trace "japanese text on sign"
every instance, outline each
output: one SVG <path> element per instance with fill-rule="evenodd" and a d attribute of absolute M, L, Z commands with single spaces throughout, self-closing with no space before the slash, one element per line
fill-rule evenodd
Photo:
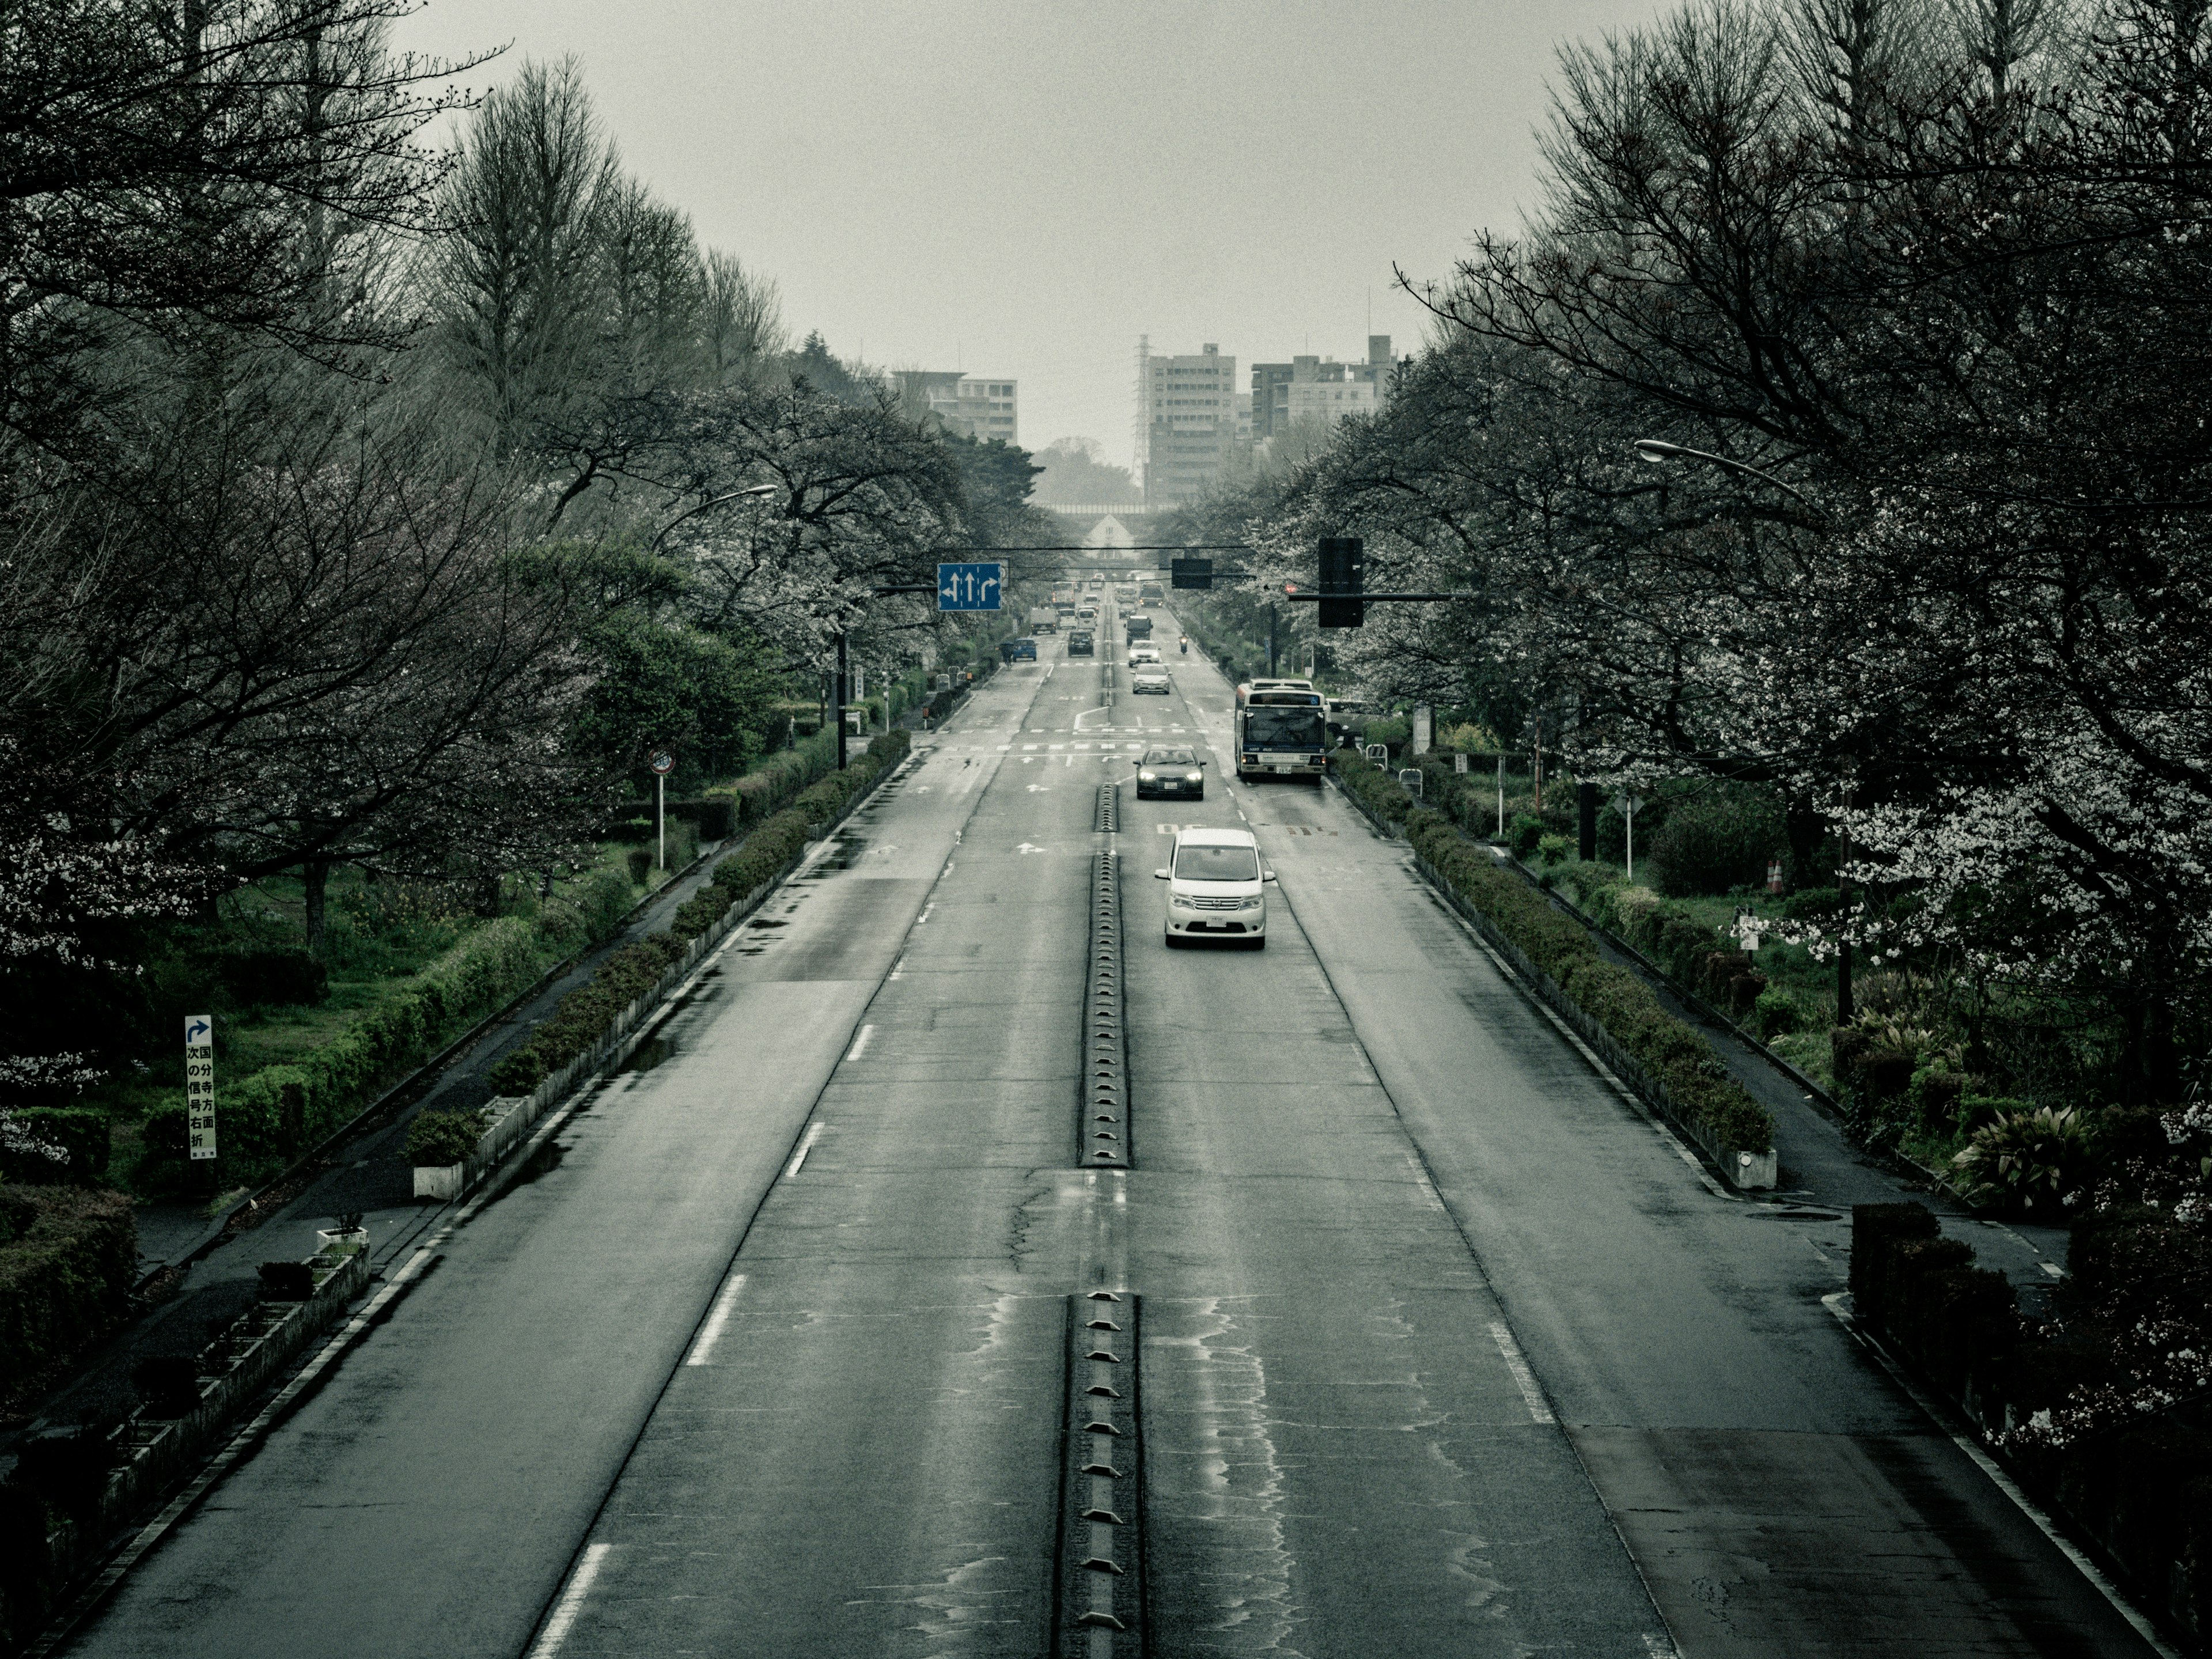
<path fill-rule="evenodd" d="M 185 1063 L 189 1157 L 193 1161 L 212 1159 L 217 1157 L 213 1078 L 214 1055 L 211 1015 L 187 1015 L 185 1023 Z"/>

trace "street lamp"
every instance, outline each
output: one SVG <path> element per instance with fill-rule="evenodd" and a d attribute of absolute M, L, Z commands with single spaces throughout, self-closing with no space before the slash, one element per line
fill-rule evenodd
<path fill-rule="evenodd" d="M 1644 438 L 1634 441 L 1633 449 L 1638 459 L 1650 465 L 1664 465 L 1677 459 L 1695 459 L 1763 481 L 1785 491 L 1812 512 L 1824 518 L 1829 515 L 1798 489 L 1773 475 L 1730 458 L 1655 439 Z"/>
<path fill-rule="evenodd" d="M 763 498 L 778 493 L 780 486 L 774 483 L 764 483 L 738 489 L 710 499 L 680 514 L 668 524 L 655 538 L 652 544 L 652 550 L 656 551 L 667 535 L 681 524 L 691 518 L 727 503 L 744 499 Z"/>

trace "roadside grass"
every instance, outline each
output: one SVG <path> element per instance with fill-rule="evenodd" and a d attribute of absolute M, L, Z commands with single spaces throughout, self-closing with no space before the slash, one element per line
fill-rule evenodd
<path fill-rule="evenodd" d="M 371 879 L 356 868 L 331 872 L 321 963 L 327 970 L 327 995 L 317 1001 L 240 1002 L 209 968 L 207 952 L 242 945 L 262 950 L 305 951 L 304 884 L 295 876 L 269 877 L 223 897 L 212 921 L 173 932 L 149 965 L 146 1023 L 156 1040 L 77 1103 L 107 1112 L 112 1128 L 109 1180 L 143 1197 L 174 1195 L 182 1190 L 219 1207 L 231 1194 L 195 1188 L 196 1175 L 148 1154 L 144 1134 L 147 1119 L 184 1098 L 181 1048 L 157 1041 L 186 1012 L 216 1015 L 218 1133 L 225 1091 L 270 1066 L 299 1065 L 412 994 L 421 975 L 495 918 L 477 916 L 450 884 Z M 670 823 L 670 872 L 650 871 L 643 886 L 632 880 L 627 844 L 600 842 L 592 860 L 560 881 L 561 893 L 593 890 L 602 908 L 627 908 L 696 855 L 696 833 L 690 825 Z M 497 915 L 531 924 L 539 972 L 568 953 L 556 939 L 535 929 L 542 912 L 534 878 L 509 876 L 502 884 Z"/>

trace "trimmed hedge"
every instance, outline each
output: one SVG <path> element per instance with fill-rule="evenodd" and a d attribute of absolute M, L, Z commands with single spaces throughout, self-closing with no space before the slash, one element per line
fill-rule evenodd
<path fill-rule="evenodd" d="M 1516 873 L 1498 869 L 1491 855 L 1466 841 L 1440 813 L 1413 805 L 1402 789 L 1370 763 L 1340 754 L 1331 757 L 1347 788 L 1385 817 L 1395 791 L 1408 842 L 1457 894 L 1480 911 L 1664 1087 L 1678 1108 L 1727 1147 L 1760 1154 L 1773 1148 L 1773 1118 L 1728 1073 L 1704 1036 L 1668 1013 L 1635 972 L 1605 960 L 1588 929 L 1565 914 Z"/>
<path fill-rule="evenodd" d="M 38 1373 L 106 1334 L 123 1317 L 136 1273 L 137 1254 L 132 1201 L 122 1193 L 70 1187 L 5 1189 L 14 1237 L 0 1247 L 0 1396 L 11 1395 Z"/>
<path fill-rule="evenodd" d="M 834 727 L 828 727 L 788 749 L 764 758 L 754 771 L 725 788 L 708 792 L 710 797 L 726 797 L 732 801 L 737 825 L 748 830 L 765 823 L 804 788 L 836 768 L 836 735 Z"/>
<path fill-rule="evenodd" d="M 1417 806 L 1413 798 L 1396 781 L 1395 776 L 1346 750 L 1331 750 L 1328 758 L 1341 785 L 1369 811 L 1392 825 L 1402 825 Z"/>
<path fill-rule="evenodd" d="M 363 1015 L 297 1061 L 266 1066 L 234 1084 L 217 1083 L 218 1134 L 225 1179 L 250 1181 L 273 1173 L 341 1126 L 393 1079 L 538 979 L 549 957 L 571 954 L 611 931 L 629 908 L 630 890 L 618 872 L 595 871 L 570 893 L 546 902 L 535 921 L 507 916 L 478 928 L 418 974 L 386 1004 Z M 164 1108 L 149 1115 L 143 1139 L 149 1156 L 181 1167 L 181 1115 Z"/>
<path fill-rule="evenodd" d="M 404 1148 L 410 1162 L 416 1166 L 446 1167 L 463 1162 L 475 1151 L 486 1129 L 485 1115 L 482 1111 L 460 1112 L 431 1109 L 419 1113 L 410 1126 Z"/>
<path fill-rule="evenodd" d="M 650 991 L 694 940 L 706 934 L 734 904 L 791 866 L 818 829 L 835 821 L 850 802 L 905 757 L 911 734 L 901 728 L 876 736 L 843 773 L 834 772 L 796 794 L 789 809 L 776 814 L 750 832 L 735 853 L 716 862 L 708 886 L 678 908 L 668 928 L 611 954 L 586 984 L 564 996 L 551 1016 L 491 1069 L 487 1080 L 499 1096 L 527 1095 L 549 1076 L 592 1048 L 630 1002 Z"/>

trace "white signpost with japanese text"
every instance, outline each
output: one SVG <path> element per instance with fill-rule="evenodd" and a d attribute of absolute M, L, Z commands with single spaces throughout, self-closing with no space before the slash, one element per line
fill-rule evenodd
<path fill-rule="evenodd" d="M 185 1021 L 185 1048 L 189 1158 L 192 1161 L 212 1160 L 217 1156 L 213 1079 L 214 1055 L 211 1014 L 188 1015 Z"/>

